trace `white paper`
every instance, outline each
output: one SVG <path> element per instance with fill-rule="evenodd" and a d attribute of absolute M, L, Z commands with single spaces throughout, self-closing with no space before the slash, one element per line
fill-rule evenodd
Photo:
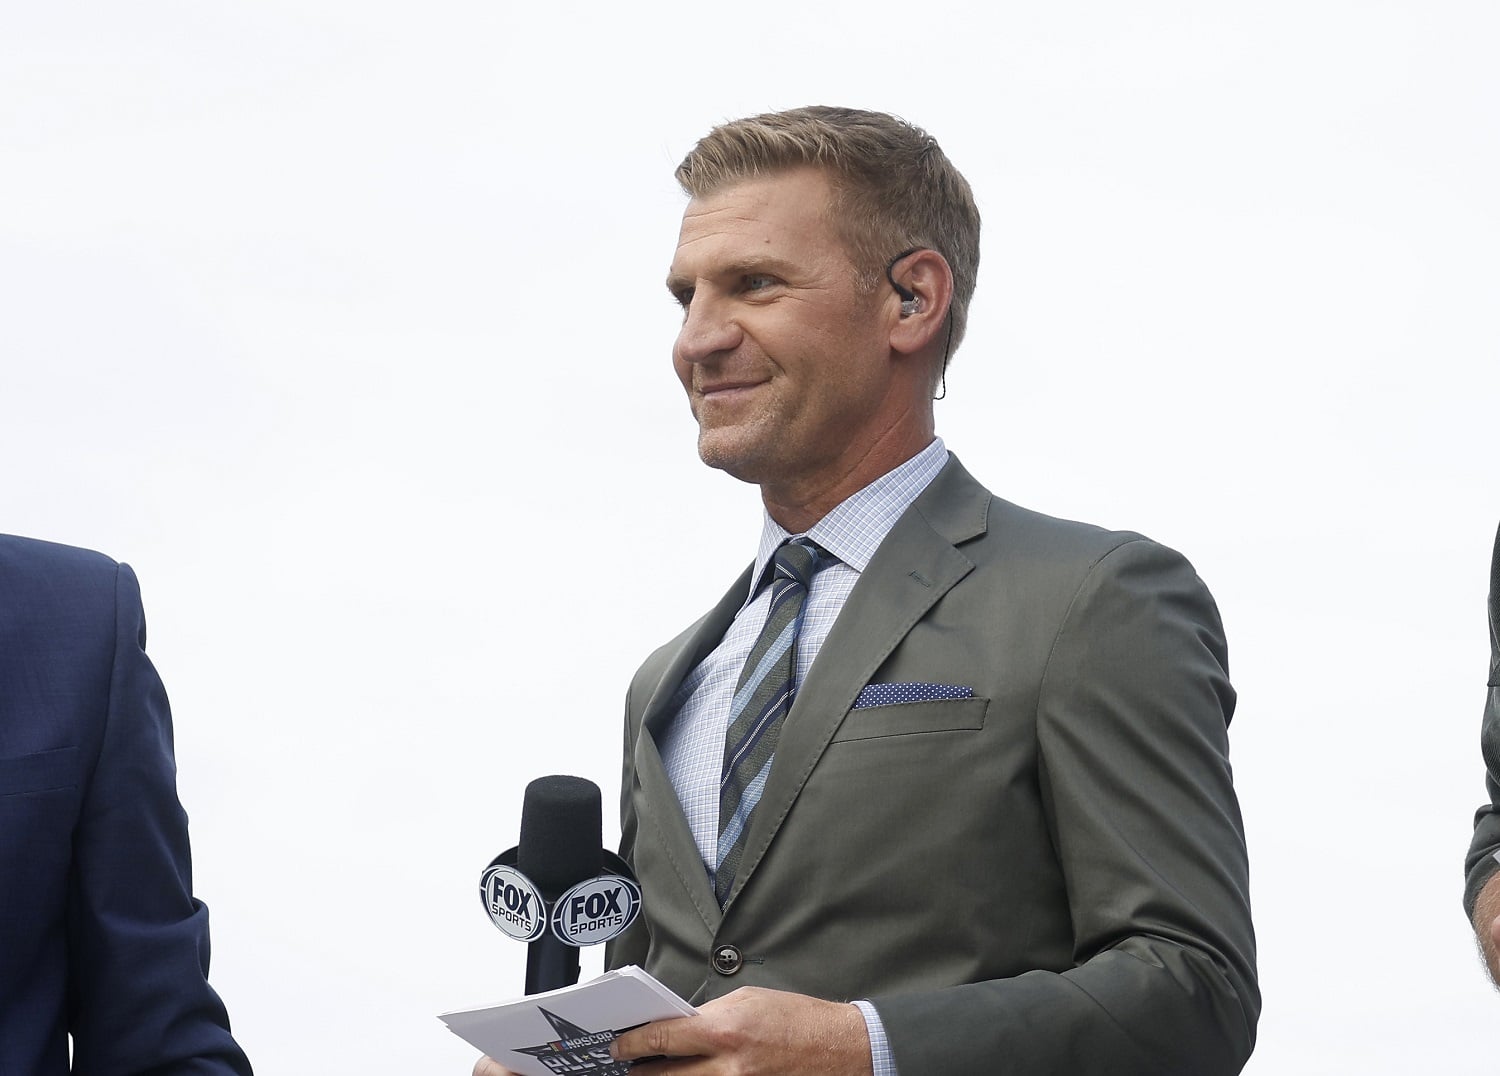
<path fill-rule="evenodd" d="M 588 982 L 487 1007 L 440 1014 L 449 1029 L 509 1069 L 524 1076 L 554 1076 L 559 1073 L 614 1076 L 628 1072 L 628 1064 L 610 1060 L 607 1046 L 622 1031 L 652 1021 L 694 1015 L 694 1008 L 641 969 L 632 965 L 609 972 Z"/>

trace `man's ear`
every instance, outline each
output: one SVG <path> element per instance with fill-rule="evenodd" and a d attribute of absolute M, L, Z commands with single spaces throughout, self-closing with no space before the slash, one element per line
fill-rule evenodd
<path fill-rule="evenodd" d="M 929 248 L 921 248 L 897 259 L 890 268 L 889 277 L 894 287 L 886 305 L 890 322 L 890 346 L 900 354 L 914 354 L 934 346 L 941 347 L 953 294 L 953 274 L 945 258 L 938 252 Z"/>

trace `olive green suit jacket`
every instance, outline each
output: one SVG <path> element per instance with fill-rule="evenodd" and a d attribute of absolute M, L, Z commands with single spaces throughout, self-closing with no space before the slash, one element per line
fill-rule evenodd
<path fill-rule="evenodd" d="M 994 497 L 953 459 L 897 523 L 862 574 L 795 698 L 728 903 L 721 910 L 657 750 L 681 679 L 717 644 L 745 599 L 748 571 L 705 617 L 647 659 L 628 690 L 622 796 L 623 849 L 644 887 L 643 919 L 611 947 L 610 966 L 635 962 L 696 1003 L 754 984 L 841 1000 L 871 998 L 884 1023 L 901 1076 L 989 1072 L 1110 1076 L 1238 1073 L 1251 1051 L 1259 1008 L 1243 830 L 1229 765 L 1226 729 L 1234 704 L 1218 610 L 1184 558 L 1142 537 L 1045 517 Z M 851 709 L 867 683 L 968 685 L 973 698 Z M 716 969 L 712 954 L 728 945 L 742 957 L 730 975 Z"/>
<path fill-rule="evenodd" d="M 1478 895 L 1500 868 L 1500 797 L 1500 532 L 1497 532 L 1492 560 L 1491 581 L 1488 610 L 1491 647 L 1487 697 L 1481 727 L 1481 749 L 1486 768 L 1486 785 L 1490 800 L 1475 814 L 1473 838 L 1465 861 L 1464 905 L 1466 912 L 1472 922 Z"/>

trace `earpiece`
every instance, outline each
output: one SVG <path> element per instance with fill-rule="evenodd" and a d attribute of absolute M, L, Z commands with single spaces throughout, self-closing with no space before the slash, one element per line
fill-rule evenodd
<path fill-rule="evenodd" d="M 917 314 L 921 310 L 922 301 L 913 291 L 897 282 L 893 274 L 894 266 L 904 258 L 924 248 L 920 247 L 913 247 L 895 256 L 886 267 L 887 280 L 901 299 L 900 316 L 904 318 Z M 934 399 L 943 399 L 946 395 L 946 371 L 952 349 L 954 326 L 953 310 L 950 303 L 945 319 L 947 326 L 947 341 L 945 345 L 942 366 L 942 390 Z"/>
<path fill-rule="evenodd" d="M 904 318 L 911 316 L 919 312 L 921 308 L 921 300 L 909 289 L 898 283 L 894 278 L 892 271 L 898 261 L 922 248 L 916 247 L 897 255 L 886 267 L 886 274 L 888 281 L 901 299 L 900 316 Z"/>

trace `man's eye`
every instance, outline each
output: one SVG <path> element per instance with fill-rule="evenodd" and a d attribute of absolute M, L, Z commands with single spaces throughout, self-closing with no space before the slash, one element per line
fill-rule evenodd
<path fill-rule="evenodd" d="M 694 289 L 688 288 L 673 293 L 673 298 L 685 312 L 690 305 L 694 294 Z"/>
<path fill-rule="evenodd" d="M 748 291 L 759 291 L 772 286 L 776 283 L 775 279 L 767 275 L 754 274 L 745 277 L 745 289 Z"/>

